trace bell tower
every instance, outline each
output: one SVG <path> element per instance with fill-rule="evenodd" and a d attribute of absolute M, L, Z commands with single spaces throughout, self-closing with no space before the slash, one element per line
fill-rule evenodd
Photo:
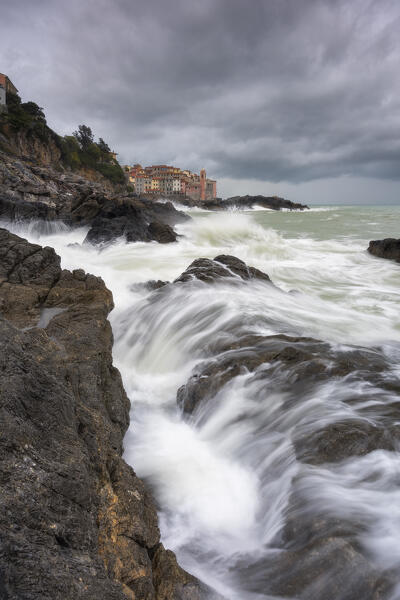
<path fill-rule="evenodd" d="M 205 202 L 206 198 L 206 172 L 204 168 L 200 170 L 200 200 Z"/>

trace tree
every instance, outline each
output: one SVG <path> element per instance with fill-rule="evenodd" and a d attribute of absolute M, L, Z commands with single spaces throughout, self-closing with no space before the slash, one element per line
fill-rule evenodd
<path fill-rule="evenodd" d="M 25 112 L 26 113 L 30 115 L 35 119 L 44 123 L 46 123 L 46 120 L 45 115 L 43 111 L 43 108 L 39 107 L 35 102 L 29 101 L 30 102 L 23 103 L 22 102 L 21 107 Z"/>
<path fill-rule="evenodd" d="M 110 153 L 111 151 L 107 143 L 106 144 L 102 138 L 99 138 L 98 146 L 102 152 L 106 153 Z"/>
<path fill-rule="evenodd" d="M 90 145 L 94 143 L 94 137 L 91 128 L 83 124 L 78 126 L 78 131 L 73 132 L 73 136 L 76 138 L 80 145 L 83 150 L 87 149 Z"/>

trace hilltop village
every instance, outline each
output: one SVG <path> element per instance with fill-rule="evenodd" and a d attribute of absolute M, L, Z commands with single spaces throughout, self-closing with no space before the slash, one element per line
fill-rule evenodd
<path fill-rule="evenodd" d="M 133 166 L 124 166 L 125 171 L 128 175 L 130 185 L 132 185 L 136 194 L 140 194 L 157 195 L 162 194 L 167 196 L 178 195 L 189 198 L 195 201 L 205 202 L 216 199 L 217 185 L 215 180 L 207 179 L 205 169 L 201 170 L 199 175 L 187 170 L 182 170 L 174 166 L 158 165 L 143 167 L 138 163 Z"/>

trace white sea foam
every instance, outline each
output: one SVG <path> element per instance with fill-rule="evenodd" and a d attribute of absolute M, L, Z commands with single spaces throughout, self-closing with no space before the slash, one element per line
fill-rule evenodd
<path fill-rule="evenodd" d="M 261 596 L 240 590 L 231 569 L 242 556 L 262 557 L 282 527 L 294 476 L 309 497 L 309 510 L 324 510 L 336 517 L 360 520 L 364 527 L 359 540 L 378 566 L 397 568 L 400 563 L 399 473 L 397 453 L 379 451 L 332 466 L 308 467 L 297 462 L 292 442 L 294 433 L 306 435 L 337 420 L 350 420 L 390 404 L 395 396 L 356 379 L 332 379 L 316 388 L 312 394 L 288 405 L 286 394 L 267 387 L 264 380 L 243 372 L 223 387 L 209 405 L 184 422 L 176 403 L 177 389 L 186 382 L 195 366 L 205 360 L 205 349 L 220 340 L 229 340 L 245 333 L 304 335 L 327 341 L 339 350 L 353 343 L 371 347 L 381 343 L 387 357 L 397 357 L 400 342 L 399 267 L 393 262 L 376 260 L 365 252 L 369 236 L 358 216 L 335 207 L 321 207 L 306 213 L 277 214 L 272 211 L 216 213 L 192 212 L 193 220 L 178 226 L 180 243 L 167 245 L 117 242 L 101 250 L 83 244 L 87 229 L 73 230 L 55 224 L 44 229 L 36 224 L 12 226 L 13 231 L 43 245 L 52 245 L 62 257 L 63 268 L 82 268 L 102 277 L 113 292 L 116 308 L 111 315 L 115 338 L 114 357 L 133 405 L 131 426 L 125 440 L 126 458 L 151 485 L 161 508 L 160 521 L 164 543 L 176 551 L 183 565 L 234 600 L 255 600 Z M 199 281 L 164 288 L 152 293 L 135 284 L 152 279 L 173 281 L 194 259 L 203 256 L 212 258 L 222 253 L 233 254 L 268 273 L 277 287 L 257 281 L 226 281 L 210 286 Z M 342 218 L 352 230 L 345 236 L 328 229 Z M 365 223 L 378 222 L 366 212 Z M 324 214 L 335 217 L 329 223 Z M 351 393 L 352 403 L 345 402 Z"/>

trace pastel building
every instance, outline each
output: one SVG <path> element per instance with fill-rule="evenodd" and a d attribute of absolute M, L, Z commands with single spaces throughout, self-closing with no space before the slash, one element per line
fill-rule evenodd
<path fill-rule="evenodd" d="M 167 165 L 154 165 L 143 168 L 140 164 L 136 164 L 131 167 L 127 167 L 129 182 L 134 188 L 137 194 L 162 194 L 166 196 L 176 195 L 180 195 L 188 197 L 196 201 L 206 202 L 216 197 L 216 180 L 207 179 L 205 168 L 201 170 L 200 175 L 195 174 L 188 170 L 182 170 L 176 167 Z"/>

